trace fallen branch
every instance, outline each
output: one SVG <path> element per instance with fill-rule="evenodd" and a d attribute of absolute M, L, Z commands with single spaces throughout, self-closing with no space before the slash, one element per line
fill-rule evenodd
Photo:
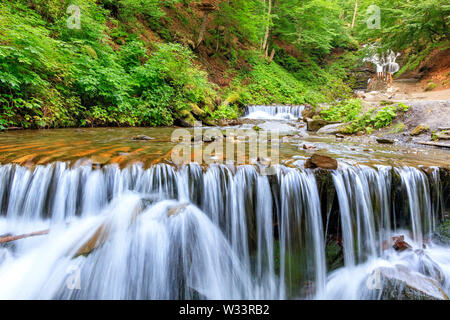
<path fill-rule="evenodd" d="M 48 234 L 50 230 L 46 230 L 24 234 L 15 236 L 11 236 L 1 237 L 0 240 L 0 244 L 8 243 L 14 241 L 26 238 L 33 237 L 37 236 L 44 235 Z"/>

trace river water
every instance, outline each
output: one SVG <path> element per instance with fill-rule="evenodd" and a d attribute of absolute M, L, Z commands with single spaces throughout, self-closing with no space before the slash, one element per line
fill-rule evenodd
<path fill-rule="evenodd" d="M 212 164 L 204 167 L 194 163 L 175 167 L 166 155 L 173 146 L 170 142 L 171 128 L 149 129 L 72 129 L 0 133 L 0 234 L 19 235 L 48 229 L 49 233 L 0 245 L 0 299 L 378 299 L 383 297 L 382 287 L 370 285 L 371 277 L 380 268 L 404 266 L 410 276 L 428 277 L 448 295 L 450 291 L 450 247 L 436 240 L 436 232 L 444 217 L 449 195 L 444 187 L 446 153 L 423 149 L 423 159 L 391 147 L 376 149 L 375 145 L 360 146 L 356 143 L 345 144 L 328 137 L 305 137 L 296 110 L 273 127 L 289 125 L 298 130 L 298 137 L 289 136 L 281 145 L 281 164 L 276 165 L 272 175 L 262 174 L 258 165 Z M 301 145 L 313 143 L 330 154 L 339 154 L 339 169 L 328 171 L 303 169 L 303 160 L 311 153 Z M 391 248 L 392 236 L 403 236 L 412 249 L 400 252 Z M 336 265 L 330 247 L 336 244 L 342 261 Z M 149 141 L 131 141 L 136 134 L 145 134 L 156 139 Z M 266 118 L 288 113 L 289 109 L 267 112 Z M 261 121 L 261 110 L 252 110 L 247 117 L 256 112 Z M 373 152 L 361 152 L 362 148 L 372 148 Z M 411 165 L 419 161 L 423 166 Z"/>

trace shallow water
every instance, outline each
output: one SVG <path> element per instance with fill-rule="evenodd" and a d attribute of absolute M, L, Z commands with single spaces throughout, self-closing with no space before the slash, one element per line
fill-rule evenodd
<path fill-rule="evenodd" d="M 102 165 L 116 163 L 123 167 L 136 162 L 141 162 L 146 166 L 162 162 L 171 163 L 171 150 L 178 144 L 171 141 L 171 135 L 173 131 L 181 128 L 87 128 L 83 129 L 62 129 L 13 131 L 0 133 L 0 163 L 16 163 L 24 165 L 46 164 L 58 161 L 64 161 L 74 163 L 78 160 L 89 160 L 94 163 Z M 279 144 L 280 160 L 282 164 L 302 167 L 305 160 L 316 152 L 332 156 L 340 160 L 353 164 L 372 164 L 450 167 L 450 150 L 428 147 L 418 148 L 406 146 L 400 143 L 391 146 L 378 144 L 374 139 L 366 137 L 354 137 L 341 140 L 331 136 L 308 135 L 304 136 L 305 129 L 302 124 L 296 121 L 282 121 L 279 126 L 277 121 L 263 122 L 259 126 L 268 130 L 272 128 L 280 130 L 280 140 L 272 143 Z M 133 141 L 132 138 L 137 135 L 146 135 L 155 139 L 148 141 Z M 239 128 L 243 134 L 254 126 L 250 124 L 237 127 L 228 127 L 228 129 Z M 248 141 L 238 139 L 235 144 L 244 144 L 248 155 Z M 227 128 L 216 127 L 225 134 Z M 224 159 L 219 155 L 218 162 L 225 163 Z M 314 148 L 305 150 L 304 146 L 314 146 Z M 189 129 L 193 137 L 195 130 Z M 204 142 L 203 150 L 209 145 Z M 210 128 L 203 127 L 204 132 Z M 248 164 L 252 163 L 248 158 Z"/>

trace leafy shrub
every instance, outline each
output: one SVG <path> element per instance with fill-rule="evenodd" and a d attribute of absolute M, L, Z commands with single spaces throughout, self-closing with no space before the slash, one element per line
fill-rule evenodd
<path fill-rule="evenodd" d="M 395 105 L 389 105 L 382 108 L 376 112 L 375 108 L 370 109 L 369 111 L 360 115 L 353 120 L 350 125 L 345 128 L 344 132 L 350 134 L 365 130 L 369 133 L 374 129 L 379 129 L 391 125 L 392 121 L 397 117 L 399 113 L 403 113 L 408 111 L 409 107 L 402 103 L 399 103 Z"/>
<path fill-rule="evenodd" d="M 362 108 L 360 99 L 352 99 L 350 100 L 342 101 L 329 107 L 329 108 L 322 110 L 320 113 L 323 119 L 330 121 L 337 121 L 341 122 L 342 121 L 346 122 L 354 120 L 358 115 Z"/>
<path fill-rule="evenodd" d="M 239 110 L 236 106 L 232 105 L 221 105 L 215 110 L 211 113 L 211 118 L 214 119 L 234 119 L 238 118 L 240 114 Z"/>

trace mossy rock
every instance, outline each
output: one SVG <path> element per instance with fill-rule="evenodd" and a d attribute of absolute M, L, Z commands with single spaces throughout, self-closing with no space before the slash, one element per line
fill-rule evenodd
<path fill-rule="evenodd" d="M 180 110 L 179 112 L 180 118 L 184 120 L 186 122 L 193 126 L 195 124 L 196 120 L 193 115 L 192 115 L 190 111 L 186 110 Z"/>
<path fill-rule="evenodd" d="M 190 106 L 192 114 L 193 114 L 199 117 L 204 117 L 206 114 L 206 112 L 199 107 L 195 103 L 191 103 Z"/>
<path fill-rule="evenodd" d="M 399 122 L 401 123 L 398 123 L 392 126 L 389 132 L 390 134 L 394 134 L 403 132 L 405 129 L 405 124 L 403 122 Z"/>
<path fill-rule="evenodd" d="M 227 106 L 236 102 L 239 100 L 240 96 L 238 93 L 233 93 L 231 94 L 224 100 L 223 105 Z"/>
<path fill-rule="evenodd" d="M 412 130 L 411 135 L 412 136 L 417 136 L 424 133 L 428 132 L 430 130 L 429 126 L 425 125 L 419 125 L 414 129 Z"/>
<path fill-rule="evenodd" d="M 431 91 L 437 88 L 438 85 L 433 82 L 429 82 L 426 87 L 425 90 L 426 91 Z"/>

